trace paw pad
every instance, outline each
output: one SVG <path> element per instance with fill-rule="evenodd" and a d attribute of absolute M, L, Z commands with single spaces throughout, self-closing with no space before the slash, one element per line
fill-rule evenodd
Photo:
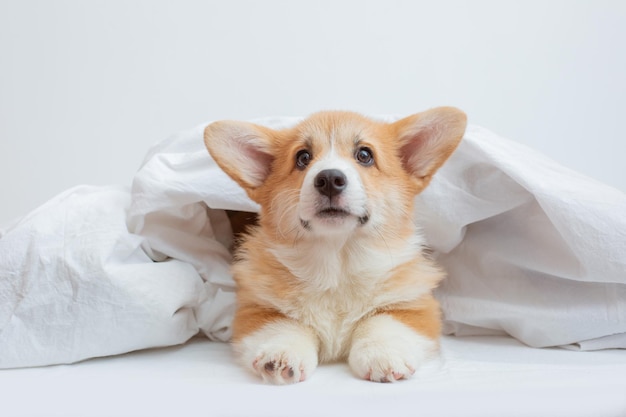
<path fill-rule="evenodd" d="M 253 363 L 253 368 L 259 373 L 260 373 L 264 380 L 276 384 L 288 384 L 303 381 L 306 377 L 303 368 L 294 368 L 288 360 L 273 360 L 275 359 L 264 360 L 258 357 Z M 259 366 L 261 362 L 263 366 Z"/>

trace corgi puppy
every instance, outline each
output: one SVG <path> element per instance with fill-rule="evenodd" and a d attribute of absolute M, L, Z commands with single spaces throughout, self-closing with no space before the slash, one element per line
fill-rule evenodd
<path fill-rule="evenodd" d="M 237 308 L 233 324 L 233 348 L 243 366 L 266 381 L 277 384 L 300 382 L 311 376 L 319 363 L 346 359 L 356 377 L 372 381 L 391 382 L 410 377 L 421 363 L 437 352 L 440 329 L 440 309 L 431 292 L 445 275 L 423 252 L 424 243 L 413 217 L 414 197 L 427 186 L 434 173 L 455 150 L 465 132 L 466 115 L 456 108 L 442 107 L 409 116 L 393 123 L 383 123 L 351 112 L 323 112 L 312 115 L 292 128 L 277 130 L 245 122 L 233 121 L 215 121 L 204 130 L 205 144 L 216 163 L 246 191 L 249 197 L 260 205 L 258 225 L 251 228 L 238 247 L 232 271 L 237 288 Z"/>

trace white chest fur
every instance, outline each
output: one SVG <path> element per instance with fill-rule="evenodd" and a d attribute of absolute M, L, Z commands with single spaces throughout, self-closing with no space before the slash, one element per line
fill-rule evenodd
<path fill-rule="evenodd" d="M 271 252 L 298 280 L 297 289 L 289 299 L 281 300 L 277 306 L 282 313 L 313 329 L 320 341 L 320 360 L 325 361 L 343 358 L 348 352 L 353 331 L 358 322 L 378 308 L 395 303 L 411 300 L 427 292 L 429 288 L 414 285 L 409 288 L 389 288 L 386 284 L 397 266 L 413 261 L 421 249 L 421 238 L 417 236 L 400 249 L 378 249 L 357 240 L 348 241 L 336 240 L 323 242 L 307 242 L 299 246 L 274 248 Z"/>

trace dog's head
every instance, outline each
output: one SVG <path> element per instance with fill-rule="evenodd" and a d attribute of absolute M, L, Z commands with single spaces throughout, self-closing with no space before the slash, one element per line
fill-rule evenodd
<path fill-rule="evenodd" d="M 221 121 L 210 124 L 205 131 L 205 143 L 210 153 L 221 168 L 245 189 L 250 198 L 261 205 L 261 224 L 276 229 L 278 239 L 292 240 L 293 236 L 316 237 L 338 234 L 345 236 L 357 231 L 378 230 L 384 227 L 388 232 L 402 234 L 411 218 L 414 197 L 425 188 L 436 171 L 453 152 L 464 134 L 466 123 L 466 114 L 454 108 L 445 107 L 430 110 L 410 116 L 393 123 L 378 122 L 354 113 L 344 112 L 322 112 L 313 115 L 292 128 L 278 131 L 246 122 Z"/>

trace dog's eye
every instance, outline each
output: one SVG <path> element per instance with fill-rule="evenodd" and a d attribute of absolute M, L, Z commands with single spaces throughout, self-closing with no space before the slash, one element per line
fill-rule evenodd
<path fill-rule="evenodd" d="M 371 149 L 370 149 L 366 147 L 362 147 L 358 149 L 357 150 L 355 154 L 355 158 L 361 165 L 365 166 L 369 166 L 373 164 L 374 160 L 373 155 Z"/>
<path fill-rule="evenodd" d="M 301 170 L 304 170 L 309 164 L 311 160 L 311 154 L 306 150 L 301 150 L 297 152 L 296 157 L 296 167 Z"/>

